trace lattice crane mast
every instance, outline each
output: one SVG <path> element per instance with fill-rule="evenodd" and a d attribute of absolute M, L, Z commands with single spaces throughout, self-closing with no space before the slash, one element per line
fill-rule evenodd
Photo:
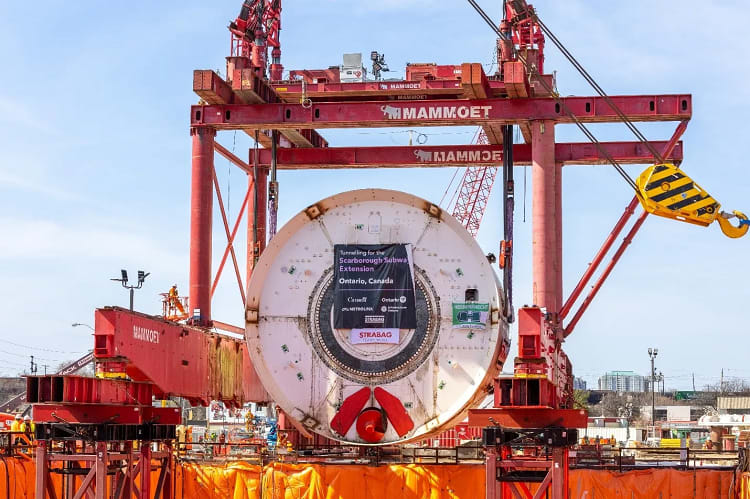
<path fill-rule="evenodd" d="M 468 166 L 465 170 L 457 191 L 456 201 L 453 210 L 453 216 L 476 238 L 497 173 L 498 167 L 494 166 Z M 489 144 L 486 133 L 480 129 L 476 140 L 477 144 Z"/>

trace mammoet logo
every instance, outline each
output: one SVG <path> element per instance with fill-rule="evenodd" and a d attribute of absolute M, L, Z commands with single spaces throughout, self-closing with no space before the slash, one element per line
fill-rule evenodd
<path fill-rule="evenodd" d="M 133 337 L 138 340 L 153 343 L 159 343 L 159 332 L 155 330 L 150 329 L 141 326 L 133 325 Z"/>
<path fill-rule="evenodd" d="M 423 162 L 427 162 L 432 161 L 432 152 L 420 150 L 416 150 L 415 149 L 414 154 L 418 159 L 419 161 Z"/>
<path fill-rule="evenodd" d="M 492 106 L 468 106 L 464 105 L 458 106 L 411 106 L 397 107 L 389 105 L 385 105 L 380 108 L 387 119 L 391 120 L 400 119 L 407 120 L 412 119 L 429 120 L 452 119 L 487 119 Z"/>
<path fill-rule="evenodd" d="M 477 163 L 481 162 L 502 163 L 502 152 L 499 150 L 461 150 L 435 151 L 431 152 L 418 149 L 414 151 L 415 157 L 421 162 L 444 162 L 449 163 L 453 162 L 464 163 Z"/>

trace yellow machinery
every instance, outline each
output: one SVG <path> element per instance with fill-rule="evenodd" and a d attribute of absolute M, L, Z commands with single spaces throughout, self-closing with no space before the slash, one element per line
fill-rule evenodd
<path fill-rule="evenodd" d="M 720 211 L 721 205 L 689 177 L 673 164 L 657 164 L 646 169 L 636 180 L 639 199 L 644 209 L 649 213 L 702 226 L 707 226 L 717 220 L 725 235 L 732 238 L 738 238 L 744 236 L 750 228 L 750 221 L 744 213 L 737 211 L 730 213 Z M 735 226 L 729 221 L 733 218 L 739 219 L 739 225 Z"/>

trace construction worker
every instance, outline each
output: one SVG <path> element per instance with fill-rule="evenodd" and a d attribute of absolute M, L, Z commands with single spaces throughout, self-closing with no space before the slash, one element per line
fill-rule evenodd
<path fill-rule="evenodd" d="M 10 431 L 13 432 L 20 432 L 21 430 L 22 421 L 22 417 L 20 413 L 16 413 L 15 416 L 14 420 L 11 424 Z"/>
<path fill-rule="evenodd" d="M 176 427 L 177 447 L 178 455 L 182 455 L 185 451 L 186 433 L 186 426 L 181 424 Z"/>
<path fill-rule="evenodd" d="M 30 442 L 34 438 L 35 430 L 35 422 L 34 424 L 29 415 L 23 416 L 23 422 L 21 425 L 21 430 L 26 436 Z"/>
<path fill-rule="evenodd" d="M 20 413 L 16 413 L 14 420 L 11 424 L 10 431 L 16 433 L 16 437 L 12 437 L 15 445 L 19 445 L 23 444 L 23 440 L 18 433 L 22 432 L 22 417 Z"/>

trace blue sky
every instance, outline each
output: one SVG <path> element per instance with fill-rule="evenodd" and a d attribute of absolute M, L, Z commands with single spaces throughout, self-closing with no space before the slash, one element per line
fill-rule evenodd
<path fill-rule="evenodd" d="M 49 1 L 42 5 L 6 1 L 0 7 L 0 58 L 3 62 L 0 107 L 0 257 L 2 333 L 0 337 L 0 375 L 22 371 L 31 353 L 52 366 L 92 347 L 89 329 L 70 327 L 73 322 L 93 323 L 94 307 L 127 303 L 127 293 L 109 280 L 123 268 L 153 273 L 136 296 L 136 307 L 151 314 L 160 312 L 159 294 L 175 283 L 187 290 L 190 147 L 187 108 L 198 100 L 191 91 L 192 69 L 223 69 L 229 45 L 227 22 L 237 14 L 241 1 L 185 2 L 80 2 Z M 712 5 L 710 17 L 699 1 L 561 2 L 542 0 L 535 3 L 542 18 L 610 94 L 692 93 L 694 116 L 684 137 L 686 157 L 682 167 L 727 208 L 750 210 L 750 183 L 745 166 L 750 64 L 741 54 L 748 50 L 745 22 L 750 12 L 747 2 L 725 1 Z M 658 367 L 666 375 L 668 387 L 689 388 L 693 372 L 698 386 L 718 381 L 722 367 L 726 376 L 749 377 L 750 330 L 743 310 L 750 302 L 747 256 L 749 240 L 729 240 L 715 227 L 703 229 L 651 216 L 565 347 L 577 373 L 591 383 L 606 370 L 623 369 L 648 372 L 647 347 L 659 347 Z M 457 1 L 387 0 L 364 2 L 286 0 L 282 24 L 282 59 L 286 69 L 321 68 L 339 64 L 343 52 L 384 52 L 395 77 L 403 76 L 405 62 L 482 62 L 489 71 L 495 38 L 466 2 Z M 568 167 L 564 174 L 564 289 L 569 292 L 631 197 L 627 186 L 610 167 Z M 454 173 L 452 169 L 280 173 L 280 224 L 313 201 L 345 189 L 373 186 L 402 189 L 438 202 Z M 531 300 L 530 199 L 523 194 L 524 172 L 519 167 L 517 177 L 515 302 L 520 305 Z M 406 145 L 408 133 L 380 129 L 321 132 L 334 145 Z M 546 69 L 555 72 L 562 95 L 594 94 L 548 43 Z M 245 175 L 217 157 L 216 166 L 232 217 L 238 212 L 246 184 Z M 240 324 L 242 309 L 235 281 L 224 279 L 214 300 L 215 319 Z M 485 251 L 497 251 L 501 222 L 499 196 L 493 195 L 478 239 Z M 429 145 L 470 142 L 473 129 L 427 129 Z M 252 142 L 242 133 L 222 132 L 217 139 L 244 158 Z M 632 140 L 623 124 L 593 127 L 600 140 Z M 668 139 L 675 124 L 641 125 L 649 139 Z M 558 141 L 585 140 L 570 126 L 557 126 Z M 223 231 L 217 211 L 215 260 L 221 257 Z M 498 19 L 500 2 L 481 2 Z M 627 167 L 634 177 L 643 168 Z"/>

